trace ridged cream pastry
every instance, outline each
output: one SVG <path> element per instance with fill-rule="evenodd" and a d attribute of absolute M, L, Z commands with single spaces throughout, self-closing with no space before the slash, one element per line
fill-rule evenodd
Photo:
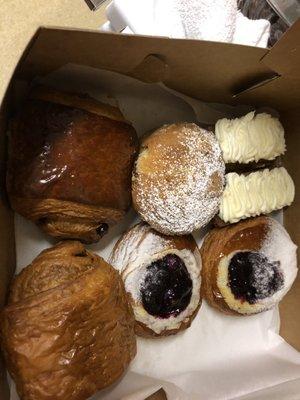
<path fill-rule="evenodd" d="M 221 148 L 224 161 L 227 165 L 234 164 L 251 164 L 255 167 L 262 165 L 268 161 L 274 160 L 285 153 L 286 147 L 284 133 L 284 129 L 278 118 L 273 117 L 269 114 L 265 113 L 259 113 L 257 114 L 253 111 L 240 118 L 230 119 L 225 118 L 218 121 L 215 126 L 215 133 L 218 141 Z"/>
<path fill-rule="evenodd" d="M 240 175 L 234 172 L 225 175 L 226 182 L 224 191 L 222 197 L 218 217 L 226 223 L 235 223 L 242 219 L 257 216 L 261 214 L 266 214 L 290 205 L 293 202 L 295 194 L 295 188 L 293 180 L 284 167 L 260 170 L 246 175 Z"/>
<path fill-rule="evenodd" d="M 203 287 L 203 295 L 210 305 L 222 312 L 235 315 L 250 315 L 267 310 L 275 306 L 290 289 L 297 275 L 297 258 L 296 253 L 297 247 L 292 241 L 289 235 L 282 225 L 272 218 L 262 216 L 222 228 L 215 228 L 205 237 L 201 252 L 203 267 L 202 271 Z"/>
<path fill-rule="evenodd" d="M 141 223 L 133 227 L 120 238 L 113 250 L 110 260 L 113 266 L 119 270 L 125 284 L 125 288 L 130 297 L 136 320 L 136 333 L 141 336 L 148 337 L 156 337 L 174 334 L 189 327 L 200 306 L 201 300 L 200 290 L 201 286 L 201 257 L 196 243 L 192 236 L 165 236 L 152 229 L 148 224 Z"/>

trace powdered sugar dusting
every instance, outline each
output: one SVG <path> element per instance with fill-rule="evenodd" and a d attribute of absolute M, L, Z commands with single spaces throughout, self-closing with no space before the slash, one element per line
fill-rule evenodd
<path fill-rule="evenodd" d="M 253 268 L 252 285 L 256 290 L 258 299 L 263 299 L 273 294 L 273 288 L 270 288 L 270 283 L 274 280 L 276 272 L 275 268 L 279 268 L 279 261 L 274 263 L 264 263 L 264 268 L 260 268 L 260 265 L 254 265 Z M 283 280 L 280 280 L 277 285 L 274 289 L 275 292 L 283 286 Z"/>
<path fill-rule="evenodd" d="M 246 301 L 250 304 L 254 304 L 261 300 L 273 295 L 276 292 L 283 286 L 283 275 L 279 269 L 280 261 L 271 261 L 263 254 L 259 252 L 245 250 L 247 251 L 237 251 L 230 260 L 228 278 L 230 288 L 235 298 L 241 301 Z"/>
<path fill-rule="evenodd" d="M 221 150 L 213 134 L 201 128 L 195 124 L 183 123 L 164 126 L 144 141 L 144 145 L 146 149 L 144 153 L 142 152 L 137 163 L 136 174 L 133 179 L 133 194 L 136 207 L 142 218 L 160 232 L 168 234 L 187 234 L 207 224 L 218 211 L 224 183 L 224 175 L 225 167 L 221 155 Z"/>
<path fill-rule="evenodd" d="M 139 223 L 124 234 L 116 245 L 109 259 L 109 263 L 121 272 L 125 269 L 129 262 L 135 262 L 136 260 L 149 254 L 155 254 L 170 248 L 171 242 L 169 238 L 161 236 L 152 231 L 150 226 L 143 223 Z"/>
<path fill-rule="evenodd" d="M 253 304 L 235 298 L 230 288 L 228 277 L 228 267 L 231 259 L 239 250 L 235 251 L 221 259 L 218 270 L 218 286 L 225 300 L 230 308 L 242 314 L 252 314 L 264 311 L 272 308 L 282 299 L 292 286 L 297 274 L 297 257 L 296 253 L 297 247 L 292 241 L 288 233 L 282 225 L 272 218 L 266 217 L 268 222 L 266 235 L 258 252 L 267 257 L 270 266 L 261 271 L 258 265 L 254 273 L 254 282 L 252 282 L 257 288 L 260 295 Z M 270 290 L 269 284 L 273 274 L 280 272 L 281 279 L 277 282 L 279 286 L 275 291 Z M 271 265 L 276 265 L 276 271 Z M 251 249 L 243 251 L 252 251 Z"/>
<path fill-rule="evenodd" d="M 120 270 L 125 284 L 126 291 L 131 295 L 133 308 L 136 320 L 141 322 L 157 333 L 167 330 L 176 329 L 191 316 L 198 306 L 200 301 L 201 271 L 201 257 L 198 249 L 193 252 L 187 249 L 178 250 L 175 246 L 174 242 L 171 238 L 165 237 L 156 232 L 147 224 L 140 223 L 129 230 L 120 240 L 115 246 L 109 261 L 112 265 Z M 166 254 L 174 254 L 181 258 L 185 265 L 193 283 L 192 294 L 189 305 L 178 316 L 172 316 L 166 319 L 161 319 L 148 314 L 142 305 L 140 287 L 144 283 L 147 272 L 147 267 L 154 261 L 164 257 Z"/>
<path fill-rule="evenodd" d="M 269 229 L 260 252 L 264 254 L 272 261 L 279 262 L 279 269 L 283 275 L 283 280 L 284 282 L 282 288 L 273 295 L 264 301 L 268 307 L 273 305 L 281 300 L 291 287 L 296 277 L 298 271 L 297 268 L 297 254 L 296 256 L 297 246 L 292 241 L 288 233 L 283 226 L 274 219 L 268 218 L 269 222 Z"/>

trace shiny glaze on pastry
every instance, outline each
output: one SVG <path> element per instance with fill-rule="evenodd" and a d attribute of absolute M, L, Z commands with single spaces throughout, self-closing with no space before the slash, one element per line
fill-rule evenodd
<path fill-rule="evenodd" d="M 48 89 L 37 89 L 27 101 L 12 122 L 11 129 L 7 186 L 13 208 L 26 217 L 35 221 L 49 233 L 59 237 L 79 238 L 88 241 L 95 241 L 105 233 L 109 225 L 120 220 L 131 204 L 131 173 L 137 147 L 137 138 L 134 129 L 122 116 L 118 109 L 98 102 L 88 97 L 83 97 L 61 93 Z M 90 231 L 88 232 L 83 225 L 90 225 Z"/>

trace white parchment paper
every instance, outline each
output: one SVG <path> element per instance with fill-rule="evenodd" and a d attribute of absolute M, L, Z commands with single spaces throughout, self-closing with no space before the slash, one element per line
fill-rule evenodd
<path fill-rule="evenodd" d="M 277 308 L 251 317 L 236 317 L 223 315 L 210 307 L 204 301 L 200 311 L 189 329 L 174 336 L 155 340 L 138 338 L 138 354 L 123 379 L 112 388 L 99 393 L 92 397 L 93 400 L 143 400 L 163 386 L 169 400 L 230 400 L 277 399 L 300 400 L 300 354 L 286 343 L 278 334 L 279 328 L 279 314 Z M 242 115 L 252 108 L 247 106 L 234 107 L 206 104 L 179 94 L 156 84 L 147 84 L 115 73 L 84 67 L 69 65 L 39 81 L 61 89 L 87 93 L 100 100 L 118 105 L 127 119 L 132 121 L 139 135 L 167 123 L 182 121 L 191 121 L 203 124 L 212 124 L 221 117 Z M 44 249 L 54 244 L 54 240 L 45 235 L 34 225 L 17 214 L 15 220 L 17 263 L 17 272 L 27 265 Z M 112 228 L 111 232 L 98 243 L 87 247 L 107 259 L 118 237 L 139 219 L 132 209 L 122 223 Z M 200 246 L 205 231 L 195 233 L 195 238 Z M 11 387 L 11 400 L 19 400 L 12 382 Z M 281 219 L 280 212 L 275 218 Z"/>

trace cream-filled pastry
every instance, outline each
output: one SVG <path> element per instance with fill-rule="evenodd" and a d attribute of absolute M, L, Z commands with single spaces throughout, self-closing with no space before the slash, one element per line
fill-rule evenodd
<path fill-rule="evenodd" d="M 201 301 L 200 289 L 201 285 L 201 257 L 196 243 L 192 236 L 167 236 L 160 234 L 144 223 L 139 223 L 122 236 L 115 246 L 110 258 L 112 265 L 119 270 L 124 281 L 126 290 L 130 297 L 136 320 L 136 333 L 141 336 L 148 337 L 156 337 L 170 335 L 189 327 L 199 308 Z"/>
<path fill-rule="evenodd" d="M 247 315 L 258 313 L 273 307 L 281 300 L 291 287 L 297 274 L 297 258 L 296 253 L 297 247 L 292 241 L 284 227 L 275 220 L 268 217 L 259 217 L 225 227 L 212 230 L 205 238 L 201 251 L 203 266 L 202 274 L 203 280 L 203 294 L 210 305 L 228 314 Z"/>
<path fill-rule="evenodd" d="M 257 114 L 253 111 L 240 118 L 232 119 L 220 119 L 215 126 L 215 133 L 222 151 L 223 158 L 226 164 L 235 163 L 246 164 L 263 160 L 273 160 L 277 157 L 284 154 L 286 149 L 284 133 L 284 129 L 278 118 L 273 117 L 269 114 L 265 113 L 259 113 Z"/>
<path fill-rule="evenodd" d="M 235 223 L 242 219 L 257 216 L 261 214 L 267 214 L 275 210 L 288 206 L 293 202 L 295 194 L 295 188 L 293 180 L 284 167 L 260 170 L 246 175 L 240 175 L 234 172 L 226 174 L 226 182 L 225 189 L 222 196 L 219 213 L 219 218 L 226 223 Z"/>
<path fill-rule="evenodd" d="M 221 156 L 221 151 L 214 134 L 192 123 L 176 123 L 178 124 L 165 125 L 148 136 L 142 141 L 141 150 L 133 172 L 132 189 L 133 203 L 136 210 L 144 221 L 148 223 L 156 230 L 167 235 L 182 235 L 191 233 L 209 223 L 218 211 L 221 195 L 223 191 L 225 166 Z"/>

